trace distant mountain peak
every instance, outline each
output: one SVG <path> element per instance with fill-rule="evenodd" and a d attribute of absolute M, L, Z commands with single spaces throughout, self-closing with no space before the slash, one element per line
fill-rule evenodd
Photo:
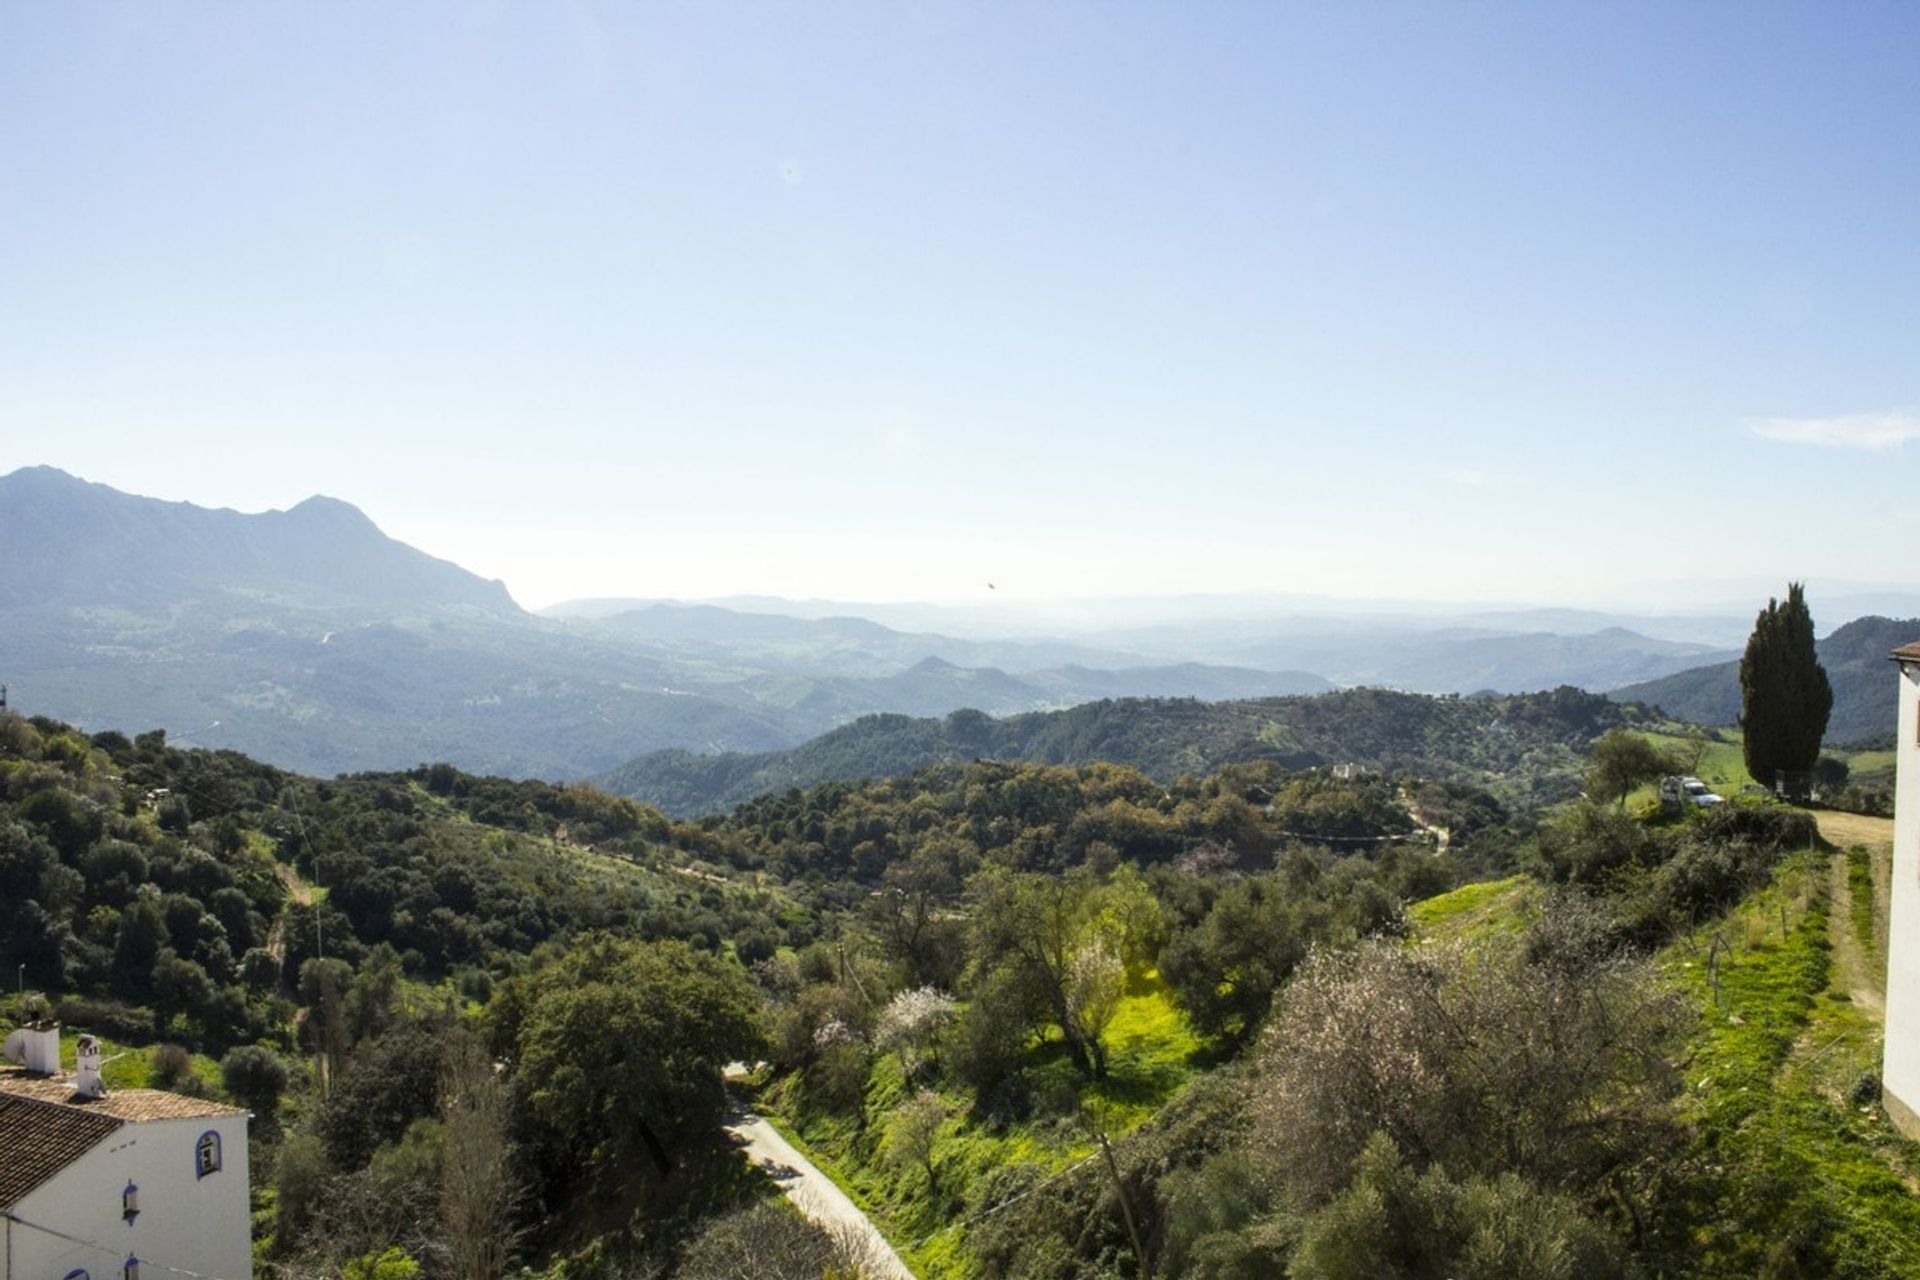
<path fill-rule="evenodd" d="M 313 495 L 282 512 L 266 513 L 281 518 L 295 527 L 313 530 L 317 535 L 334 539 L 347 539 L 368 544 L 390 544 L 394 546 L 407 546 L 387 536 L 367 514 L 352 503 L 324 495 Z"/>
<path fill-rule="evenodd" d="M 340 499 L 320 494 L 315 494 L 289 508 L 286 515 L 322 516 L 332 518 L 347 518 L 373 525 L 371 519 L 357 506 Z"/>
<path fill-rule="evenodd" d="M 45 465 L 29 465 L 0 477 L 0 492 L 13 501 L 22 497 L 46 499 L 69 495 L 96 494 L 105 495 L 118 493 L 106 485 L 88 481 L 56 467 Z"/>
<path fill-rule="evenodd" d="M 211 599 L 235 592 L 316 607 L 361 606 L 410 609 L 455 606 L 508 615 L 520 612 L 503 587 L 389 537 L 359 508 L 339 499 L 316 494 L 287 510 L 251 514 L 130 494 L 47 466 L 34 466 L 0 477 L 0 606 L 110 605 L 138 610 L 173 606 L 187 599 Z"/>
<path fill-rule="evenodd" d="M 87 483 L 59 468 L 48 465 L 27 465 L 19 468 L 0 479 L 0 483 L 11 484 L 34 484 L 63 483 L 77 485 Z"/>

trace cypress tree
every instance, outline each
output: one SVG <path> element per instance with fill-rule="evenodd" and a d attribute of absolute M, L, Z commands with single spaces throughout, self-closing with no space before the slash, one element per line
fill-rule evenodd
<path fill-rule="evenodd" d="M 1746 767 L 1756 782 L 1772 787 L 1781 773 L 1804 774 L 1814 768 L 1834 698 L 1827 675 L 1817 660 L 1812 619 L 1804 601 L 1804 584 L 1791 583 L 1785 603 L 1772 599 L 1759 615 L 1740 664 L 1739 676 L 1742 693 L 1742 725 Z"/>

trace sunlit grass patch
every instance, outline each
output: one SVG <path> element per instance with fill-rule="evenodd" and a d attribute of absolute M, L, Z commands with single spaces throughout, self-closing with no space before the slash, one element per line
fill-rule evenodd
<path fill-rule="evenodd" d="M 905 1080 L 896 1056 L 880 1055 L 868 1074 L 864 1118 L 827 1115 L 806 1107 L 794 1076 L 772 1082 L 759 1098 L 764 1110 L 879 1225 L 917 1274 L 933 1280 L 960 1280 L 974 1270 L 963 1224 L 986 1207 L 994 1187 L 1009 1177 L 1048 1178 L 1091 1156 L 1098 1148 L 1080 1108 L 1089 1107 L 1107 1133 L 1124 1134 L 1148 1120 L 1202 1070 L 1196 1061 L 1205 1048 L 1173 1001 L 1157 971 L 1133 976 L 1103 1039 L 1109 1051 L 1106 1079 L 1087 1082 L 1072 1065 L 1056 1032 L 1034 1039 L 1024 1064 L 1034 1102 L 1030 1113 L 1016 1121 L 977 1113 L 970 1092 L 943 1081 L 936 1087 L 949 1112 L 934 1153 L 938 1185 L 929 1186 L 924 1173 L 889 1168 L 880 1157 L 888 1116 L 925 1084 Z"/>
<path fill-rule="evenodd" d="M 1712 738 L 1702 738 L 1686 734 L 1654 731 L 1644 732 L 1644 736 L 1657 747 L 1673 752 L 1689 774 L 1698 777 L 1717 793 L 1730 799 L 1755 782 L 1746 769 L 1743 746 L 1738 730 L 1716 729 Z M 1654 787 L 1648 786 L 1636 791 L 1635 796 L 1656 797 Z"/>
<path fill-rule="evenodd" d="M 135 1046 L 99 1036 L 103 1057 L 101 1080 L 108 1090 L 154 1087 L 151 1074 L 152 1045 Z M 217 1061 L 203 1054 L 193 1052 L 190 1056 L 192 1074 L 201 1092 L 208 1096 L 217 1096 L 221 1090 L 222 1078 Z M 71 1073 L 76 1069 L 78 1036 L 86 1028 L 62 1028 L 61 1052 L 62 1070 Z"/>
<path fill-rule="evenodd" d="M 1530 876 L 1522 874 L 1500 880 L 1470 884 L 1414 904 L 1408 908 L 1408 918 L 1421 936 L 1431 938 L 1468 938 L 1488 933 L 1514 932 L 1524 927 L 1527 906 L 1539 891 L 1539 884 Z"/>

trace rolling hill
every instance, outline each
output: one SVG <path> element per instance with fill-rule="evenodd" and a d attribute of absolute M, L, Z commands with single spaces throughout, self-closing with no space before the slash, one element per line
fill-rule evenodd
<path fill-rule="evenodd" d="M 1102 760 L 1130 764 L 1159 779 L 1204 773 L 1234 761 L 1269 760 L 1297 769 L 1351 762 L 1377 770 L 1402 770 L 1478 783 L 1521 805 L 1577 793 L 1578 755 L 1605 729 L 1641 718 L 1638 710 L 1570 687 L 1546 693 L 1461 699 L 1359 689 L 1317 696 L 1209 703 L 1187 700 L 1105 700 L 1065 710 L 994 719 L 976 711 L 960 711 L 941 719 L 889 715 L 864 718 L 790 750 L 766 753 L 651 752 L 591 780 L 601 788 L 657 805 L 670 814 L 693 815 L 725 809 L 761 794 L 838 779 L 900 776 L 933 764 L 989 759 L 1078 764 Z"/>
<path fill-rule="evenodd" d="M 1229 628 L 1178 628 L 1116 634 L 1107 641 L 1153 653 L 1178 652 L 1206 662 L 1313 671 L 1343 685 L 1381 685 L 1426 693 L 1530 692 L 1570 685 L 1602 692 L 1738 656 L 1722 646 L 1655 638 L 1615 624 L 1588 631 L 1521 630 L 1427 620 L 1418 625 L 1390 620 L 1348 621 L 1334 627 L 1321 620 L 1303 619 L 1293 623 Z M 1543 621 L 1562 624 L 1573 620 L 1543 613 Z"/>
<path fill-rule="evenodd" d="M 1848 623 L 1816 642 L 1816 652 L 1833 688 L 1834 702 L 1825 739 L 1832 745 L 1855 745 L 1890 739 L 1895 729 L 1896 702 L 1893 668 L 1887 660 L 1892 649 L 1920 638 L 1920 618 L 1900 619 L 1867 616 Z M 1676 718 L 1702 724 L 1729 726 L 1736 724 L 1741 710 L 1737 659 L 1617 689 L 1610 697 L 1657 706 Z"/>

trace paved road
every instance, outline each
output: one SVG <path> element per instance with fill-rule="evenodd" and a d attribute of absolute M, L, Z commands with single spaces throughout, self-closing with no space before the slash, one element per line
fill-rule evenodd
<path fill-rule="evenodd" d="M 838 1237 L 844 1231 L 865 1242 L 868 1255 L 866 1272 L 876 1280 L 917 1280 L 869 1219 L 834 1183 L 794 1147 L 772 1125 L 737 1101 L 725 1127 L 756 1164 L 767 1170 L 802 1214 Z"/>

